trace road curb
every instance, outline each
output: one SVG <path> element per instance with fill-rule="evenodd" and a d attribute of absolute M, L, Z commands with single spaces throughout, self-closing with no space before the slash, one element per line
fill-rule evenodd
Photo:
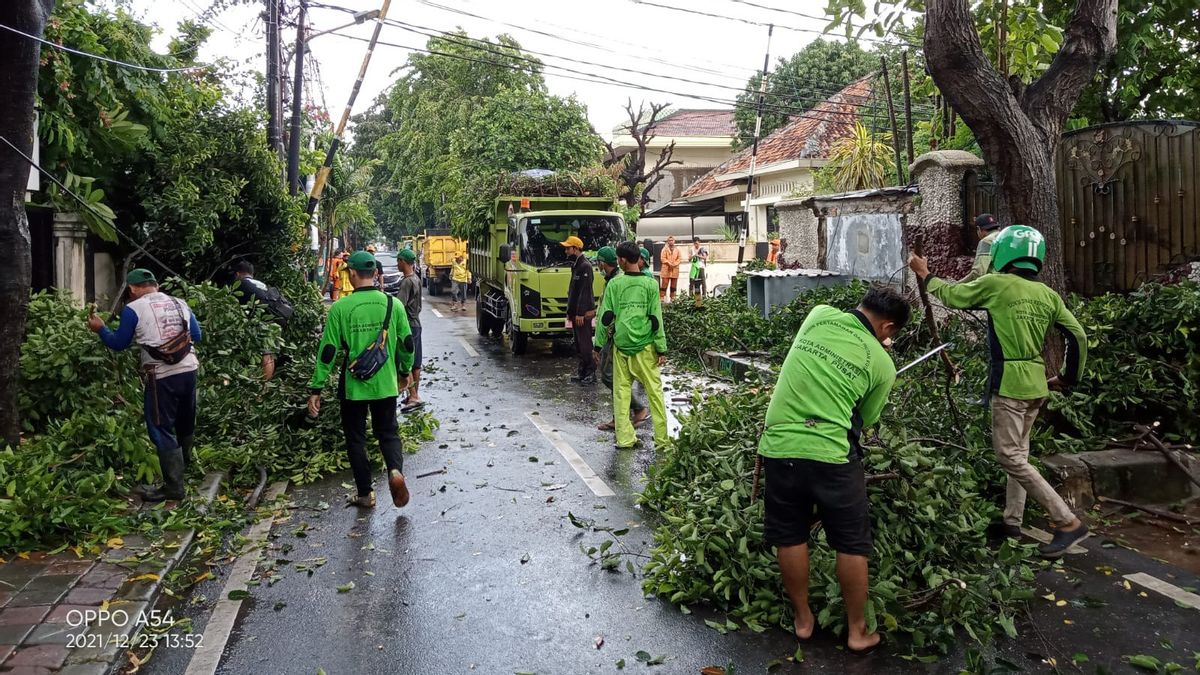
<path fill-rule="evenodd" d="M 113 599 L 109 601 L 108 608 L 113 614 L 106 620 L 101 620 L 87 628 L 88 636 L 96 636 L 87 643 L 98 645 L 70 651 L 60 675 L 111 675 L 122 669 L 128 661 L 128 651 L 135 646 L 144 626 L 137 619 L 143 612 L 153 608 L 161 593 L 166 578 L 188 555 L 196 535 L 195 528 L 169 533 L 163 540 L 163 548 L 174 551 L 160 561 L 145 562 L 138 566 L 117 590 Z M 206 475 L 198 491 L 197 499 L 204 505 L 210 504 L 215 498 L 226 475 L 222 472 L 214 472 Z M 114 552 L 110 550 L 104 557 L 111 560 Z"/>

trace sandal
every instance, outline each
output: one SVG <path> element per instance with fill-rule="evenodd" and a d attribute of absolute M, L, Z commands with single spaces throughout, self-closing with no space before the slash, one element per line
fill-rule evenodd
<path fill-rule="evenodd" d="M 615 422 L 611 421 L 610 422 L 604 423 L 597 426 L 597 429 L 603 431 L 615 431 Z"/>
<path fill-rule="evenodd" d="M 846 646 L 846 651 L 852 655 L 861 657 L 869 655 L 879 650 L 884 644 L 884 640 L 882 635 L 880 635 L 880 639 L 875 645 L 861 650 L 857 650 L 850 648 L 848 644 Z"/>
<path fill-rule="evenodd" d="M 633 426 L 636 428 L 643 426 L 650 418 L 650 413 L 646 410 L 645 414 L 639 417 L 635 417 L 632 422 Z"/>
<path fill-rule="evenodd" d="M 424 401 L 416 401 L 418 402 L 405 404 L 401 409 L 401 412 L 405 414 L 413 412 L 420 409 L 424 407 L 425 403 Z"/>

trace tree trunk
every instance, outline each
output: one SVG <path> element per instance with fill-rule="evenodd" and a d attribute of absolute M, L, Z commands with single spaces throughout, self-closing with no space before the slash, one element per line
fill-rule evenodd
<path fill-rule="evenodd" d="M 30 238 L 25 207 L 25 194 L 31 166 L 6 144 L 0 143 L 0 254 L 5 262 L 0 267 L 0 308 L 5 318 L 0 325 L 0 442 L 15 446 L 19 442 L 20 421 L 17 403 L 19 359 L 30 289 Z M 39 64 L 40 46 L 37 42 L 15 34 L 7 34 L 0 42 L 0 104 L 0 135 L 28 155 L 32 157 L 34 109 Z M 41 37 L 54 0 L 11 0 L 0 6 L 0 22 L 23 32 Z"/>
<path fill-rule="evenodd" d="M 1079 0 L 1066 28 L 1061 48 L 1044 74 L 1026 87 L 1014 78 L 1006 81 L 985 56 L 966 0 L 931 0 L 927 1 L 924 47 L 928 69 L 942 94 L 978 138 L 985 159 L 994 170 L 1001 203 L 999 218 L 1003 224 L 1022 223 L 1039 229 L 1047 239 L 1047 258 L 1041 279 L 1061 294 L 1067 290 L 1063 264 L 1062 236 L 1053 163 L 1066 119 L 1104 59 L 1115 50 L 1117 0 Z"/>

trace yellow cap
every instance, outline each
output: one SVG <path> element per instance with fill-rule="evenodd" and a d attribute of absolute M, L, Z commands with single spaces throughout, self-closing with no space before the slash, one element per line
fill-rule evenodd
<path fill-rule="evenodd" d="M 568 236 L 561 244 L 562 246 L 567 247 L 573 247 L 582 249 L 584 245 L 583 241 L 579 237 L 575 236 Z"/>

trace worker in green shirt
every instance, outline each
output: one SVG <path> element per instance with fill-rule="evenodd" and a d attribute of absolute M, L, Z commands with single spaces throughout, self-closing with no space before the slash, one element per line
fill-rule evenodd
<path fill-rule="evenodd" d="M 639 250 L 641 257 L 639 265 L 643 274 L 651 278 L 655 278 L 652 262 L 652 255 L 647 247 L 643 246 Z"/>
<path fill-rule="evenodd" d="M 310 384 L 309 415 L 316 418 L 321 406 L 321 394 L 340 350 L 347 353 L 339 378 L 339 399 L 343 434 L 357 490 L 351 504 L 370 509 L 375 505 L 371 467 L 366 450 L 366 420 L 369 411 L 374 434 L 380 445 L 388 471 L 388 483 L 394 505 L 401 508 L 409 502 L 409 493 L 403 473 L 402 441 L 399 436 L 396 411 L 399 392 L 407 388 L 414 357 L 414 345 L 409 322 L 403 303 L 375 287 L 376 259 L 369 251 L 358 251 L 346 260 L 353 291 L 330 306 L 318 350 L 316 368 Z"/>
<path fill-rule="evenodd" d="M 616 251 L 623 272 L 607 283 L 599 311 L 600 325 L 594 336 L 594 357 L 598 364 L 601 351 L 611 338 L 615 348 L 613 355 L 613 411 L 627 411 L 630 405 L 633 380 L 640 382 L 647 396 L 652 417 L 656 449 L 665 447 L 668 437 L 660 368 L 665 362 L 667 348 L 657 282 L 640 272 L 641 251 L 635 242 L 621 242 Z M 619 450 L 633 448 L 637 443 L 634 427 L 627 414 L 616 414 L 616 445 Z"/>
<path fill-rule="evenodd" d="M 1055 528 L 1052 541 L 1039 547 L 1043 557 L 1058 558 L 1072 545 L 1089 535 L 1088 526 L 1075 516 L 1063 499 L 1028 461 L 1032 427 L 1051 387 L 1060 390 L 1076 383 L 1086 362 L 1087 338 L 1076 318 L 1067 310 L 1060 295 L 1036 279 L 1045 259 L 1046 247 L 1042 233 L 1031 227 L 1016 224 L 999 232 L 990 251 L 998 273 L 987 274 L 969 283 L 951 284 L 931 275 L 925 258 L 910 256 L 910 267 L 919 278 L 926 281 L 929 293 L 951 308 L 987 310 L 991 361 L 988 390 L 991 398 L 993 446 L 998 461 L 1008 475 L 1003 527 L 1008 537 L 1019 537 L 1027 492 L 1042 506 Z M 1062 374 L 1048 380 L 1042 350 L 1051 327 L 1063 334 L 1067 346 Z"/>
<path fill-rule="evenodd" d="M 977 247 L 973 265 L 969 273 L 961 279 L 959 283 L 967 283 L 984 275 L 995 271 L 992 256 L 992 247 L 1002 227 L 992 214 L 984 213 L 976 217 L 975 223 L 979 240 Z"/>
<path fill-rule="evenodd" d="M 597 265 L 602 273 L 606 286 L 614 278 L 622 273 L 619 266 L 616 249 L 610 246 L 606 246 L 599 249 L 596 257 Z M 613 387 L 613 343 L 610 335 L 599 355 L 597 363 L 602 382 L 612 391 Z M 637 392 L 636 386 L 631 384 L 630 412 L 633 416 L 632 424 L 635 428 L 641 426 L 650 416 L 650 411 Z M 597 429 L 603 431 L 616 431 L 615 413 L 613 418 L 608 422 L 598 425 Z"/>
<path fill-rule="evenodd" d="M 861 430 L 878 422 L 895 380 L 896 368 L 884 345 L 909 321 L 910 307 L 903 295 L 884 286 L 870 289 L 855 309 L 846 312 L 823 304 L 813 308 L 796 334 L 772 394 L 759 447 L 765 473 L 764 541 L 776 547 L 782 577 L 794 609 L 794 632 L 802 641 L 812 637 L 816 621 L 808 601 L 809 560 L 808 541 L 813 522 L 821 520 L 830 547 L 836 551 L 836 570 L 847 612 L 848 650 L 860 653 L 875 649 L 881 636 L 867 631 L 868 559 L 873 545 L 860 441 Z"/>

